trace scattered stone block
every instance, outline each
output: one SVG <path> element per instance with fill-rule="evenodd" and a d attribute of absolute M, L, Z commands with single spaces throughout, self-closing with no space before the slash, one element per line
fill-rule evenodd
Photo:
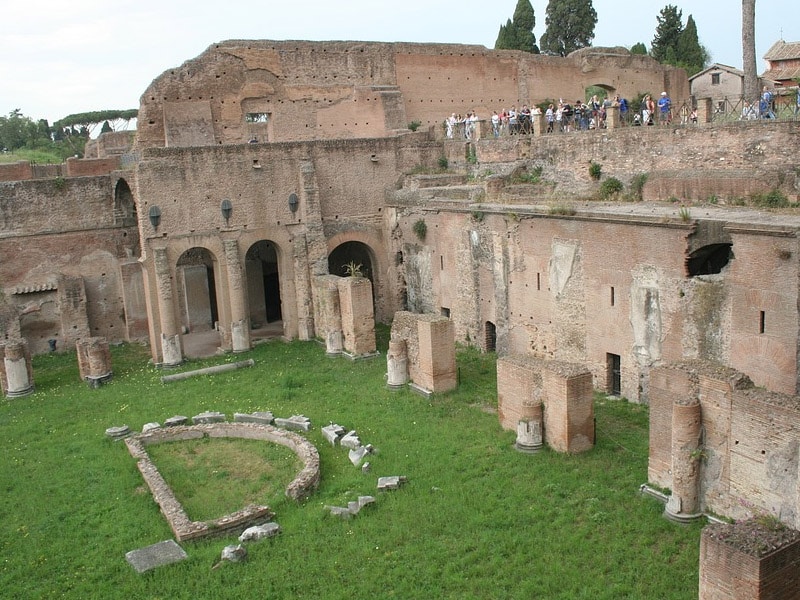
<path fill-rule="evenodd" d="M 327 426 L 323 427 L 321 430 L 323 437 L 334 447 L 336 443 L 344 434 L 346 430 L 341 426 L 337 424 L 332 423 Z"/>
<path fill-rule="evenodd" d="M 355 430 L 351 430 L 341 438 L 340 445 L 345 448 L 356 449 L 362 445 L 359 439 Z"/>
<path fill-rule="evenodd" d="M 349 451 L 349 458 L 354 466 L 358 466 L 365 457 L 373 452 L 373 447 L 369 444 L 365 446 L 360 446 L 357 448 Z"/>
<path fill-rule="evenodd" d="M 398 489 L 401 485 L 407 482 L 407 476 L 387 476 L 385 477 L 379 477 L 377 485 L 378 489 L 382 491 Z"/>
<path fill-rule="evenodd" d="M 274 422 L 276 426 L 287 429 L 302 431 L 309 431 L 311 426 L 311 422 L 309 418 L 302 415 L 293 415 L 288 418 L 275 418 Z"/>
<path fill-rule="evenodd" d="M 330 511 L 333 516 L 340 516 L 344 518 L 349 518 L 358 514 L 363 507 L 376 501 L 376 499 L 372 496 L 359 496 L 356 501 L 350 501 L 347 507 L 327 506 L 327 504 L 324 508 Z"/>
<path fill-rule="evenodd" d="M 238 413 L 234 413 L 234 422 L 240 422 L 255 423 L 271 425 L 274 421 L 273 413 L 268 411 L 256 412 L 250 414 Z"/>
<path fill-rule="evenodd" d="M 187 558 L 186 552 L 173 540 L 166 540 L 140 549 L 131 551 L 126 553 L 125 557 L 128 563 L 139 573 L 143 573 L 157 567 L 181 561 Z"/>
<path fill-rule="evenodd" d="M 225 420 L 225 416 L 223 413 L 212 411 L 207 411 L 192 417 L 192 422 L 195 424 L 204 424 L 224 422 Z"/>
<path fill-rule="evenodd" d="M 366 462 L 361 466 L 362 473 L 369 473 L 371 470 L 371 466 L 370 462 Z"/>
<path fill-rule="evenodd" d="M 281 529 L 279 524 L 272 522 L 261 525 L 253 526 L 246 529 L 243 532 L 238 538 L 240 542 L 251 541 L 258 541 L 266 538 L 273 537 L 280 533 Z"/>
<path fill-rule="evenodd" d="M 156 422 L 151 422 L 144 424 L 142 428 L 142 433 L 146 433 L 161 428 L 160 424 Z"/>
<path fill-rule="evenodd" d="M 179 415 L 177 415 L 164 420 L 164 427 L 169 427 L 186 425 L 188 422 L 188 417 Z"/>
<path fill-rule="evenodd" d="M 128 425 L 123 425 L 119 426 L 110 427 L 105 430 L 105 435 L 114 440 L 120 440 L 125 438 L 131 435 L 132 433 Z"/>
<path fill-rule="evenodd" d="M 229 545 L 224 547 L 221 554 L 221 559 L 230 561 L 231 562 L 241 562 L 247 559 L 247 550 L 243 545 L 239 544 L 237 545 Z"/>

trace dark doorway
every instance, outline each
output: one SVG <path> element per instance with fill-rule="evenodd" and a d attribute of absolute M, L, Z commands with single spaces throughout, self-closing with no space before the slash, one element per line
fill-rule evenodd
<path fill-rule="evenodd" d="M 273 323 L 282 320 L 282 307 L 277 248 L 273 241 L 262 240 L 250 247 L 246 255 L 246 265 L 251 326 L 255 329 L 267 323 Z"/>
<path fill-rule="evenodd" d="M 621 396 L 621 357 L 615 354 L 607 353 L 607 387 L 609 394 L 616 396 Z"/>
<path fill-rule="evenodd" d="M 339 245 L 329 254 L 328 261 L 329 274 L 345 277 L 349 275 L 349 265 L 358 266 L 362 275 L 368 278 L 374 285 L 372 260 L 370 248 L 366 244 L 355 241 L 351 241 Z"/>
<path fill-rule="evenodd" d="M 485 326 L 485 352 L 494 352 L 496 349 L 496 340 L 497 336 L 495 324 L 490 321 L 486 321 Z"/>

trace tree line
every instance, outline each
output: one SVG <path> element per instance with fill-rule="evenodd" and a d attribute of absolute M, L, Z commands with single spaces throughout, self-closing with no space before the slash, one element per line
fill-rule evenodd
<path fill-rule="evenodd" d="M 101 133 L 114 131 L 127 126 L 130 120 L 137 117 L 138 109 L 116 110 L 106 110 L 72 114 L 50 125 L 46 119 L 35 121 L 22 113 L 21 109 L 14 109 L 6 116 L 0 116 L 0 149 L 4 152 L 13 152 L 19 150 L 38 150 L 64 158 L 77 155 L 82 156 L 86 142 L 98 125 L 102 124 Z"/>
<path fill-rule="evenodd" d="M 591 45 L 598 18 L 591 0 L 549 0 L 546 10 L 545 21 L 546 29 L 538 46 L 533 30 L 536 22 L 534 10 L 529 0 L 518 0 L 513 17 L 500 27 L 494 49 L 515 49 L 537 54 L 543 54 L 563 57 L 574 51 Z M 631 52 L 637 54 L 648 54 L 660 62 L 685 69 L 690 77 L 705 68 L 710 58 L 708 51 L 700 44 L 694 19 L 690 14 L 684 24 L 682 20 L 682 11 L 673 5 L 666 5 L 656 17 L 657 25 L 649 53 L 645 44 L 640 42 L 631 47 Z"/>

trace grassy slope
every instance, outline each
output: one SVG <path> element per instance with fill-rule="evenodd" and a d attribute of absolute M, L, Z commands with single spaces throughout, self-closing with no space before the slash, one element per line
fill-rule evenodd
<path fill-rule="evenodd" d="M 96 391 L 79 381 L 74 355 L 47 355 L 34 359 L 36 394 L 0 403 L 0 487 L 4 496 L 0 508 L 0 588 L 6 598 L 241 598 L 592 598 L 697 598 L 699 524 L 680 527 L 662 518 L 663 505 L 636 492 L 647 478 L 647 408 L 616 401 L 597 401 L 598 447 L 578 457 L 544 451 L 532 457 L 513 450 L 514 432 L 503 431 L 488 408 L 496 403 L 494 358 L 467 351 L 459 353 L 460 391 L 428 401 L 407 391 L 391 392 L 384 388 L 385 358 L 357 362 L 327 358 L 319 344 L 274 342 L 250 351 L 256 367 L 164 385 L 141 347 L 114 348 L 114 380 Z M 271 410 L 277 416 L 305 413 L 316 426 L 308 435 L 320 450 L 323 474 L 320 491 L 301 505 L 281 497 L 271 505 L 284 532 L 277 538 L 249 545 L 249 562 L 210 569 L 232 537 L 183 544 L 190 559 L 139 576 L 124 560 L 125 552 L 173 537 L 123 444 L 105 439 L 104 429 L 125 423 L 134 428 L 178 414 L 191 416 L 209 409 L 232 413 Z M 364 474 L 350 463 L 345 450 L 328 446 L 318 428 L 332 421 L 357 430 L 363 442 L 373 444 L 380 452 L 371 458 L 372 473 Z M 349 522 L 328 515 L 323 505 L 344 505 L 359 495 L 376 494 L 377 476 L 406 475 L 410 482 L 398 491 L 380 494 L 377 501 Z M 243 358 L 238 356 L 188 364 L 186 369 Z M 222 486 L 218 479 L 198 486 Z"/>

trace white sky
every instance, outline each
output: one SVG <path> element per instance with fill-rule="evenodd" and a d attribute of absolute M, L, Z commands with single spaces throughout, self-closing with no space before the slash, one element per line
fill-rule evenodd
<path fill-rule="evenodd" d="M 97 110 L 138 108 L 140 96 L 156 76 L 198 55 L 215 42 L 232 39 L 397 41 L 477 44 L 493 48 L 500 25 L 512 16 L 517 0 L 408 0 L 389 2 L 382 0 L 301 0 L 297 2 L 269 0 L 229 0 L 211 3 L 206 0 L 42 0 L 6 1 L 0 12 L 0 116 L 18 108 L 28 117 L 47 120 L 51 123 L 70 114 Z M 691 13 L 697 25 L 700 42 L 711 52 L 711 61 L 741 68 L 741 0 L 704 0 L 696 3 L 678 0 L 593 0 L 598 19 L 593 46 L 630 46 L 641 41 L 650 49 L 660 11 L 670 3 L 682 10 L 683 24 Z M 794 0 L 758 0 L 756 4 L 756 51 L 759 75 L 767 66 L 761 58 L 776 40 L 800 41 L 800 20 Z M 535 34 L 538 42 L 544 32 L 547 0 L 531 0 L 536 16 Z"/>

